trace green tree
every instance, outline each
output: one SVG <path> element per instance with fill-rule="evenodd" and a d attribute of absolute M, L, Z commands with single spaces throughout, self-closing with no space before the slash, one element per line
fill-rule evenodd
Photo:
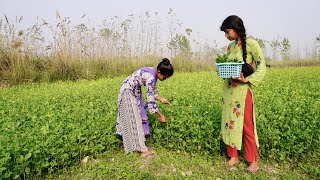
<path fill-rule="evenodd" d="M 192 29 L 187 28 L 185 31 L 188 34 L 186 35 L 180 34 L 176 34 L 171 40 L 168 44 L 167 46 L 168 48 L 173 50 L 174 52 L 174 56 L 179 56 L 190 57 L 192 54 L 192 50 L 188 36 L 190 36 Z"/>
<path fill-rule="evenodd" d="M 272 52 L 272 59 L 275 60 L 277 59 L 278 50 L 280 46 L 280 42 L 279 42 L 278 38 L 273 40 L 270 42 L 270 44 Z"/>
<path fill-rule="evenodd" d="M 282 42 L 281 43 L 281 51 L 282 59 L 285 60 L 289 60 L 290 58 L 291 44 L 288 38 L 283 38 Z"/>

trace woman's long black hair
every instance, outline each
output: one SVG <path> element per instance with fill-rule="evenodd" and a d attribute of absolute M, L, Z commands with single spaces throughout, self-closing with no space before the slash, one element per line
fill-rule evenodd
<path fill-rule="evenodd" d="M 246 44 L 246 31 L 243 22 L 241 18 L 235 15 L 230 15 L 232 16 L 228 16 L 223 22 L 220 28 L 221 31 L 225 31 L 227 29 L 232 29 L 236 31 L 236 32 L 240 37 L 242 45 L 242 53 L 243 59 L 245 62 L 247 57 Z"/>
<path fill-rule="evenodd" d="M 169 59 L 165 58 L 158 64 L 157 69 L 159 72 L 160 70 L 160 73 L 168 78 L 169 77 L 173 75 L 174 71 L 172 64 L 171 64 Z"/>
<path fill-rule="evenodd" d="M 241 41 L 242 50 L 242 54 L 243 60 L 245 62 L 242 67 L 242 72 L 244 77 L 250 76 L 254 71 L 253 67 L 250 64 L 246 63 L 247 56 L 246 43 L 246 31 L 243 22 L 241 18 L 235 15 L 230 15 L 232 16 L 228 16 L 223 22 L 220 28 L 221 31 L 225 31 L 227 29 L 234 29 L 239 36 Z"/>

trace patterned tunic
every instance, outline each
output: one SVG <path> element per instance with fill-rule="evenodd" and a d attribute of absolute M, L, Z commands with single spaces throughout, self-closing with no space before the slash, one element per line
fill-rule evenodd
<path fill-rule="evenodd" d="M 261 49 L 257 41 L 250 38 L 246 40 L 247 57 L 246 62 L 252 65 L 254 69 L 254 73 L 247 77 L 250 82 L 245 84 L 232 80 L 234 79 L 225 79 L 224 81 L 222 99 L 222 112 L 221 133 L 221 137 L 225 144 L 226 144 L 241 151 L 242 143 L 243 128 L 244 118 L 244 110 L 245 100 L 248 88 L 250 89 L 251 85 L 257 86 L 259 82 L 261 82 L 266 72 L 266 66 L 264 57 Z M 235 59 L 242 59 L 242 53 L 241 42 L 234 41 L 228 46 L 227 52 L 228 58 Z M 259 147 L 258 138 L 256 128 L 256 121 L 255 117 L 254 108 L 253 109 L 253 114 L 254 130 L 257 147 Z"/>
<path fill-rule="evenodd" d="M 147 118 L 144 109 L 148 107 L 150 114 L 158 112 L 158 109 L 155 102 L 155 98 L 157 97 L 156 90 L 156 84 L 157 80 L 156 75 L 156 69 L 149 67 L 139 69 L 132 74 L 124 80 L 120 88 L 118 96 L 117 118 L 116 129 L 116 133 L 122 136 L 126 153 L 133 151 L 138 151 L 140 152 L 146 150 L 147 148 L 145 144 L 145 133 L 142 124 L 144 119 L 146 122 Z M 147 101 L 145 106 L 142 99 L 142 95 L 141 86 L 146 86 Z"/>

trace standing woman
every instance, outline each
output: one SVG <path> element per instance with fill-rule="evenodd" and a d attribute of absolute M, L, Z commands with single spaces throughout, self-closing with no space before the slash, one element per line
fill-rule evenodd
<path fill-rule="evenodd" d="M 158 100 L 163 103 L 170 104 L 167 100 L 163 98 L 156 94 L 156 84 L 158 79 L 161 81 L 165 80 L 173 75 L 174 70 L 172 65 L 168 59 L 164 58 L 158 65 L 156 69 L 151 67 L 146 67 L 138 69 L 125 80 L 123 82 L 120 88 L 118 99 L 117 114 L 116 133 L 121 136 L 122 136 L 125 152 L 128 153 L 132 151 L 138 151 L 142 157 L 149 157 L 155 154 L 151 149 L 146 146 L 145 141 L 146 141 L 145 136 L 149 134 L 149 129 L 147 121 L 147 116 L 145 112 L 145 108 L 149 109 L 150 114 L 156 113 L 161 123 L 166 122 L 165 116 L 160 112 L 154 100 Z M 141 86 L 146 86 L 146 92 L 147 100 L 146 104 L 144 104 L 142 96 Z"/>
<path fill-rule="evenodd" d="M 238 156 L 238 150 L 241 150 L 243 140 L 244 148 L 244 159 L 251 164 L 246 169 L 252 172 L 257 172 L 259 168 L 258 163 L 258 146 L 259 148 L 256 126 L 256 120 L 254 110 L 254 103 L 251 88 L 251 86 L 257 86 L 259 82 L 261 82 L 266 72 L 265 60 L 261 49 L 258 43 L 253 39 L 247 37 L 244 25 L 242 19 L 235 15 L 231 15 L 224 20 L 220 28 L 220 30 L 225 32 L 225 35 L 228 40 L 232 41 L 227 48 L 227 52 L 228 58 L 243 60 L 253 67 L 253 73 L 248 75 L 244 69 L 239 78 L 230 78 L 224 80 L 222 100 L 222 111 L 221 134 L 221 138 L 226 145 L 227 153 L 230 158 L 225 164 L 231 166 L 239 163 Z"/>

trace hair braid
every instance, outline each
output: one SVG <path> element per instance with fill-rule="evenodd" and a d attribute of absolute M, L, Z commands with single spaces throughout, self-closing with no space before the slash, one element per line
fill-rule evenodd
<path fill-rule="evenodd" d="M 239 33 L 239 34 L 241 41 L 242 51 L 243 61 L 247 62 L 246 61 L 247 56 L 246 43 L 246 34 L 242 32 L 243 33 Z"/>

